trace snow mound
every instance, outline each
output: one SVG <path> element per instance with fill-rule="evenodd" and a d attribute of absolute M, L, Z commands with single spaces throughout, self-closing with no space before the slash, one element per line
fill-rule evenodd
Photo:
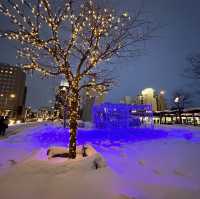
<path fill-rule="evenodd" d="M 44 149 L 44 148 L 36 151 L 28 158 L 12 167 L 5 175 L 0 176 L 0 193 L 2 199 L 16 199 L 16 196 L 21 199 L 33 199 L 37 198 L 52 199 L 58 198 L 59 199 L 67 199 L 65 198 L 76 199 L 84 198 L 91 199 L 130 199 L 127 197 L 121 196 L 121 184 L 116 174 L 108 167 L 106 167 L 106 163 L 101 155 L 91 146 L 87 145 L 86 151 L 87 155 L 86 157 L 79 155 L 82 148 L 81 146 L 77 147 L 78 154 L 76 159 L 60 158 L 48 158 L 47 153 L 48 148 Z M 66 148 L 58 147 L 52 147 L 51 153 L 66 152 Z"/>
<path fill-rule="evenodd" d="M 68 152 L 68 149 L 67 149 L 63 147 L 51 147 L 50 149 L 44 148 L 41 149 L 36 151 L 27 159 L 23 162 L 17 165 L 17 167 L 23 168 L 23 171 L 30 171 L 30 167 L 32 173 L 54 173 L 59 174 L 73 172 L 80 172 L 98 169 L 107 167 L 106 162 L 102 156 L 98 153 L 96 151 L 91 145 L 86 145 L 86 152 L 87 156 L 83 158 L 82 151 L 82 146 L 77 147 L 77 155 L 76 159 L 71 159 L 67 158 L 59 157 L 52 158 L 52 156 L 56 154 L 60 154 Z M 50 151 L 49 155 L 46 154 L 49 149 Z"/>

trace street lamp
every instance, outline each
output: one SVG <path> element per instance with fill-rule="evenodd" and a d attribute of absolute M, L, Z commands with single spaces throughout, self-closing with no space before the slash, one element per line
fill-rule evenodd
<path fill-rule="evenodd" d="M 17 96 L 14 94 L 10 94 L 10 98 L 15 98 Z"/>
<path fill-rule="evenodd" d="M 174 100 L 175 103 L 179 103 L 179 97 L 176 97 Z"/>
<path fill-rule="evenodd" d="M 161 90 L 160 93 L 160 95 L 165 95 L 165 91 L 163 90 Z"/>
<path fill-rule="evenodd" d="M 181 109 L 181 104 L 180 100 L 183 100 L 179 97 L 176 97 L 174 100 L 175 104 L 177 105 L 179 118 L 180 122 L 181 125 L 182 123 L 182 119 L 181 115 L 182 109 L 181 111 L 182 107 Z"/>

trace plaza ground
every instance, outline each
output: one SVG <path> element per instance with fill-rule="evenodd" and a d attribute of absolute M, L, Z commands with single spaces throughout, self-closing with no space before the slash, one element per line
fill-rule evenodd
<path fill-rule="evenodd" d="M 135 198 L 140 199 L 199 199 L 200 193 L 200 128 L 173 126 L 161 126 L 151 129 L 111 130 L 113 131 L 88 129 L 79 129 L 78 136 L 78 145 L 89 144 L 94 147 L 99 154 L 106 160 L 108 166 L 96 170 L 90 167 L 89 162 L 85 160 L 70 162 L 63 165 L 57 164 L 54 166 L 46 164 L 41 160 L 37 160 L 27 161 L 41 150 L 45 151 L 51 146 L 66 146 L 68 141 L 68 129 L 64 129 L 58 124 L 54 125 L 49 123 L 39 123 L 41 124 L 27 125 L 11 128 L 15 129 L 15 134 L 5 139 L 0 139 L 0 198 L 5 199 L 23 198 L 66 199 L 75 199 L 84 198 L 91 199 L 95 198 L 104 199 L 131 199 Z"/>

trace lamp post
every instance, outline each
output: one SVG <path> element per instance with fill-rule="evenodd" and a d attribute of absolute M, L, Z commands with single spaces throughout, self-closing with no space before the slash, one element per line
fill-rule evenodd
<path fill-rule="evenodd" d="M 181 98 L 179 97 L 175 97 L 174 101 L 177 107 L 178 111 L 179 118 L 180 122 L 181 125 L 182 123 L 181 110 L 180 102 Z"/>
<path fill-rule="evenodd" d="M 179 97 L 176 97 L 174 100 L 174 101 L 177 105 L 179 102 Z"/>
<path fill-rule="evenodd" d="M 161 100 L 163 100 L 165 94 L 165 92 L 166 91 L 162 90 L 159 92 L 160 93 L 155 95 L 157 107 L 157 111 L 162 111 L 163 107 L 162 106 L 162 102 L 165 103 L 162 101 L 161 103 Z"/>
<path fill-rule="evenodd" d="M 164 111 L 165 107 L 164 103 L 164 99 L 165 91 L 163 90 L 162 89 L 159 93 L 158 99 L 158 103 L 159 109 L 160 111 Z M 161 115 L 164 115 L 164 122 L 166 125 L 167 121 L 166 114 L 161 113 L 163 114 Z"/>

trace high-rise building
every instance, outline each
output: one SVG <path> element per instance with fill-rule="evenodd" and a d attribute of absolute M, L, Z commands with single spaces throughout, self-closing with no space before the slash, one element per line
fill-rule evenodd
<path fill-rule="evenodd" d="M 167 105 L 165 97 L 165 92 L 164 91 L 160 91 L 160 93 L 156 96 L 157 98 L 157 110 L 159 111 L 163 111 L 167 109 Z"/>
<path fill-rule="evenodd" d="M 7 115 L 11 118 L 15 119 L 22 120 L 24 119 L 25 109 L 26 90 L 26 86 L 25 84 L 26 80 L 26 76 L 24 72 L 23 72 L 21 68 L 15 67 L 5 64 L 0 63 L 0 115 Z"/>
<path fill-rule="evenodd" d="M 167 107 L 166 102 L 164 96 L 164 91 L 160 91 L 159 95 L 154 89 L 151 88 L 147 88 L 143 90 L 142 91 L 137 97 L 136 100 L 136 104 L 151 104 L 152 106 L 153 111 L 162 111 L 166 109 Z"/>
<path fill-rule="evenodd" d="M 83 91 L 81 95 L 81 119 L 84 121 L 91 121 L 92 119 L 92 111 L 94 104 L 97 105 L 103 103 L 105 99 L 105 93 L 103 93 L 99 95 L 95 94 L 97 93 L 90 89 L 87 89 L 83 90 Z"/>
<path fill-rule="evenodd" d="M 58 87 L 57 86 L 55 98 L 55 103 L 54 107 L 57 113 L 57 117 L 62 118 L 63 118 L 65 113 L 64 111 L 67 111 L 67 107 L 65 106 L 64 105 L 66 101 L 66 99 L 65 99 L 67 96 L 67 92 L 69 85 L 67 81 L 63 79 Z"/>
<path fill-rule="evenodd" d="M 129 104 L 133 104 L 133 100 L 131 96 L 124 96 L 120 101 L 120 103 Z"/>
<path fill-rule="evenodd" d="M 95 102 L 95 97 L 92 92 L 89 91 L 91 90 L 85 89 L 84 89 L 81 95 L 81 120 L 86 121 L 91 121 L 92 117 L 92 108 Z"/>

